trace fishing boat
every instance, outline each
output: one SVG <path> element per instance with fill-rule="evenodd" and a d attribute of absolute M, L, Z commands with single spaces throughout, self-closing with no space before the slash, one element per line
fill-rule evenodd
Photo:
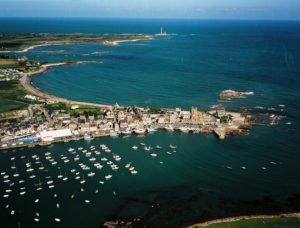
<path fill-rule="evenodd" d="M 138 135 L 145 135 L 147 133 L 146 129 L 142 128 L 136 128 L 134 131 L 135 134 Z"/>

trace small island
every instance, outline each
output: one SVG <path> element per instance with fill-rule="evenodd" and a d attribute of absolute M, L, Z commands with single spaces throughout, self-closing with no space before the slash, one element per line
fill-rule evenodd
<path fill-rule="evenodd" d="M 254 92 L 242 92 L 229 89 L 227 90 L 223 90 L 219 95 L 219 96 L 221 100 L 225 100 L 229 101 L 233 99 L 239 98 L 243 98 L 250 95 L 254 95 Z"/>

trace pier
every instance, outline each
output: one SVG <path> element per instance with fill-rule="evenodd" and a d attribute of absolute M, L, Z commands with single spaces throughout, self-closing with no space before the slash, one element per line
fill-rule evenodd
<path fill-rule="evenodd" d="M 217 135 L 220 140 L 221 140 L 225 139 L 226 131 L 227 130 L 223 127 L 221 128 L 216 128 L 214 129 L 214 133 Z"/>

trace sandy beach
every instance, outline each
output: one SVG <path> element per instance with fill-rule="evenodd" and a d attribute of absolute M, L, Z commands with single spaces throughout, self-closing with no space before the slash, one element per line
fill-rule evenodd
<path fill-rule="evenodd" d="M 69 63 L 65 62 L 55 63 L 51 63 L 42 65 L 39 70 L 32 72 L 24 74 L 24 76 L 20 79 L 20 83 L 22 84 L 26 91 L 30 92 L 29 93 L 39 97 L 44 98 L 47 102 L 51 103 L 58 102 L 62 102 L 70 104 L 85 105 L 89 105 L 104 108 L 102 107 L 110 108 L 113 106 L 107 105 L 94 103 L 86 102 L 82 102 L 70 100 L 63 98 L 57 97 L 46 93 L 41 90 L 32 84 L 31 80 L 32 76 L 44 73 L 45 72 L 50 68 L 55 66 L 59 66 L 75 64 L 75 65 L 80 64 L 84 64 L 89 63 L 91 62 L 83 61 L 77 61 L 79 62 Z M 96 62 L 92 62 L 90 63 L 94 63 Z"/>
<path fill-rule="evenodd" d="M 29 51 L 35 48 L 39 47 L 48 46 L 61 45 L 63 44 L 56 44 L 44 43 L 46 44 L 33 45 L 31 46 L 18 51 L 0 51 L 0 53 L 24 53 Z"/>

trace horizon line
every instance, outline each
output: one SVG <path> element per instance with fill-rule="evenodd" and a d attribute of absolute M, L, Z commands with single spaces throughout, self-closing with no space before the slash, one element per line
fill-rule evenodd
<path fill-rule="evenodd" d="M 81 17 L 61 16 L 57 17 L 45 16 L 16 16 L 8 17 L 4 16 L 4 17 L 0 16 L 0 19 L 52 19 L 102 19 L 114 19 L 141 20 L 181 20 L 210 21 L 283 21 L 300 22 L 300 17 L 299 19 L 279 18 L 205 18 L 185 17 L 178 18 L 168 17 L 161 18 L 141 17 Z"/>

